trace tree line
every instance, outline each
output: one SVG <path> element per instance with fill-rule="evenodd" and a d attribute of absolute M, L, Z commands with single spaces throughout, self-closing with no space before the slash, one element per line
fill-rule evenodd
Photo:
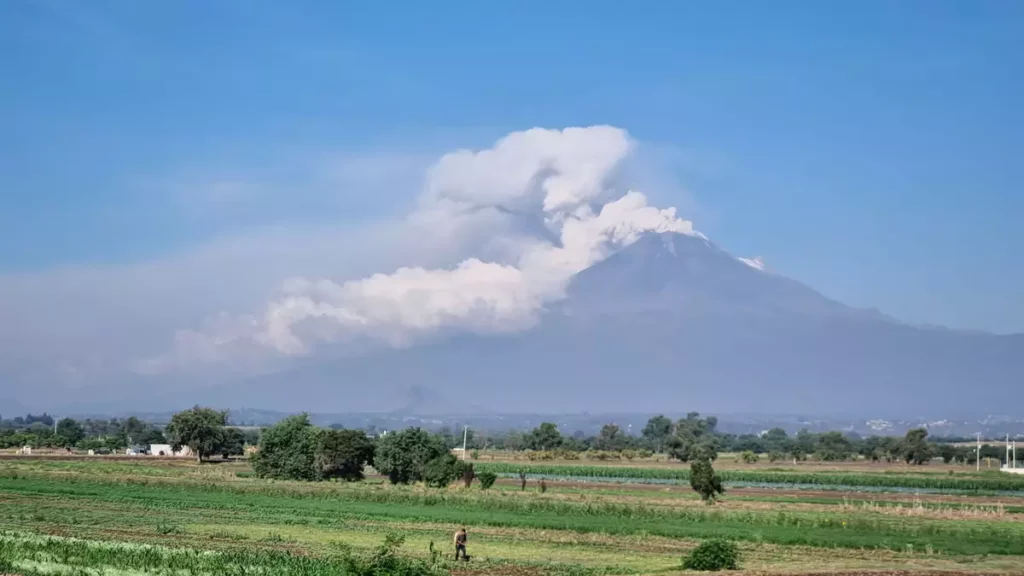
<path fill-rule="evenodd" d="M 81 419 L 63 418 L 55 421 L 53 417 L 45 413 L 9 419 L 0 419 L 0 449 L 19 448 L 23 446 L 38 448 L 90 450 L 100 454 L 122 451 L 132 446 L 171 443 L 175 441 L 168 437 L 175 427 L 175 418 L 168 426 L 160 426 L 142 420 L 136 417 L 103 419 Z M 227 413 L 197 407 L 175 415 L 179 424 L 184 419 L 195 417 L 206 418 L 218 429 L 216 441 L 212 444 L 203 444 L 204 454 L 241 455 L 246 444 L 256 445 L 259 431 L 246 432 L 226 426 Z"/>
<path fill-rule="evenodd" d="M 638 435 L 628 434 L 614 423 L 605 424 L 596 435 L 563 434 L 555 422 L 545 422 L 530 431 L 514 430 L 493 434 L 468 430 L 465 437 L 466 446 L 471 451 L 485 450 L 528 451 L 533 459 L 578 458 L 584 455 L 595 459 L 647 457 L 658 452 L 683 463 L 703 458 L 714 460 L 720 452 L 737 453 L 750 462 L 765 458 L 771 461 L 816 459 L 826 461 L 841 461 L 857 458 L 878 461 L 924 464 L 937 457 L 949 463 L 975 463 L 976 453 L 974 446 L 959 446 L 949 441 L 933 441 L 925 429 L 910 430 L 903 437 L 881 436 L 861 437 L 836 431 L 813 433 L 804 429 L 793 435 L 778 427 L 759 434 L 732 434 L 719 432 L 717 419 L 693 412 L 675 421 L 661 414 L 651 417 Z M 197 407 L 173 415 L 169 425 L 163 427 L 132 417 L 124 419 L 62 419 L 56 422 L 49 414 L 24 416 L 0 421 L 0 449 L 27 446 L 49 448 L 73 448 L 101 452 L 122 450 L 132 445 L 169 443 L 178 446 L 188 445 L 200 459 L 213 455 L 228 456 L 241 455 L 246 445 L 255 446 L 261 437 L 258 430 L 240 430 L 227 425 L 227 412 Z M 428 453 L 435 456 L 463 445 L 464 436 L 447 427 L 434 432 L 421 431 L 435 448 Z M 357 432 L 333 424 L 330 430 L 342 435 L 325 434 L 307 445 L 315 448 L 324 442 L 319 453 L 322 460 L 330 451 L 330 443 L 349 438 Z M 981 450 L 981 458 L 1002 458 L 1006 453 L 1001 447 L 984 444 Z M 377 436 L 359 430 L 372 443 Z M 305 417 L 306 428 L 320 430 Z"/>

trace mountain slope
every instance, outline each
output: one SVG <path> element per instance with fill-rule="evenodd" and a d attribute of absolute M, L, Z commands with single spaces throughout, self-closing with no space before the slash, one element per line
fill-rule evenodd
<path fill-rule="evenodd" d="M 1002 336 L 907 326 L 873 311 L 852 309 L 790 279 L 753 268 L 698 237 L 670 234 L 649 236 L 575 277 L 564 302 L 548 311 L 540 325 L 525 333 L 497 336 L 462 335 L 403 350 L 385 350 L 360 357 L 307 366 L 289 373 L 265 376 L 210 392 L 225 406 L 243 390 L 247 404 L 290 410 L 384 410 L 408 407 L 411 398 L 430 406 L 429 411 L 564 412 L 683 412 L 690 410 L 732 412 L 904 414 L 960 410 L 969 404 L 978 409 L 1018 407 L 1017 391 L 1024 382 L 1024 336 Z"/>

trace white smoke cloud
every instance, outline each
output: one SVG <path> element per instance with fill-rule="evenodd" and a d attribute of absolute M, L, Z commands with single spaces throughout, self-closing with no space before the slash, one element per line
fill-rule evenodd
<path fill-rule="evenodd" d="M 320 342 L 339 342 L 367 338 L 394 346 L 408 345 L 423 336 L 445 329 L 490 333 L 525 330 L 537 322 L 546 305 L 563 298 L 570 278 L 651 231 L 696 234 L 690 222 L 677 217 L 674 208 L 659 209 L 649 205 L 642 192 L 614 190 L 615 171 L 635 146 L 626 132 L 615 127 L 598 126 L 560 130 L 535 129 L 509 134 L 489 149 L 478 151 L 460 150 L 443 156 L 427 172 L 420 208 L 410 219 L 439 226 L 502 214 L 505 218 L 537 224 L 532 231 L 545 230 L 547 234 L 512 235 L 512 226 L 494 228 L 510 251 L 505 261 L 489 261 L 473 256 L 450 268 L 434 269 L 411 267 L 341 283 L 295 277 L 284 284 L 281 296 L 268 303 L 265 313 L 231 320 L 220 318 L 204 331 L 179 331 L 173 364 L 214 362 L 225 357 L 224 350 L 248 342 L 288 356 L 307 354 Z M 167 359 L 147 362 L 145 371 L 160 371 L 169 364 Z"/>

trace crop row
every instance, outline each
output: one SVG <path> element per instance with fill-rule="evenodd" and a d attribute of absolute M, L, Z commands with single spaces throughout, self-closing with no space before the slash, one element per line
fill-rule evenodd
<path fill-rule="evenodd" d="M 0 513 L 0 524 L 35 527 L 42 523 L 66 524 L 73 520 L 64 510 L 78 508 L 74 501 L 87 500 L 91 509 L 101 506 L 116 516 L 135 517 L 131 511 L 144 507 L 147 520 L 155 523 L 158 516 L 172 522 L 207 524 L 221 522 L 223 514 L 250 523 L 270 525 L 311 525 L 326 529 L 350 520 L 383 522 L 484 525 L 545 530 L 566 530 L 626 535 L 643 533 L 676 538 L 722 537 L 814 546 L 903 549 L 904 545 L 930 546 L 939 551 L 967 554 L 1024 554 L 1024 528 L 1014 522 L 944 522 L 867 513 L 748 511 L 701 507 L 676 509 L 625 505 L 601 500 L 569 501 L 533 493 L 488 493 L 477 491 L 423 491 L 348 487 L 320 496 L 258 493 L 227 487 L 54 481 L 0 479 L 0 493 L 15 495 L 25 503 L 6 506 L 11 515 Z M 93 513 L 78 520 L 92 525 L 108 522 Z M 52 501 L 57 508 L 52 514 L 38 506 Z"/>
<path fill-rule="evenodd" d="M 1024 477 L 1013 476 L 993 477 L 942 475 L 916 475 L 824 472 L 805 473 L 782 471 L 748 470 L 727 470 L 719 472 L 723 481 L 766 484 L 905 488 L 976 491 L 1024 491 Z M 671 468 L 611 467 L 605 466 L 543 465 L 504 463 L 480 463 L 475 465 L 477 472 L 488 471 L 504 476 L 513 476 L 522 471 L 534 476 L 540 475 L 570 480 L 663 481 L 687 482 L 691 473 L 687 467 Z"/>

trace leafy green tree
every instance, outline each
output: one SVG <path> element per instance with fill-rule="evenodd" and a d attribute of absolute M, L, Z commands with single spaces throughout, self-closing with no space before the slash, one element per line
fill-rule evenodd
<path fill-rule="evenodd" d="M 658 415 L 649 419 L 642 432 L 642 436 L 647 442 L 651 449 L 658 453 L 662 452 L 666 441 L 672 433 L 673 424 L 672 420 L 662 415 Z"/>
<path fill-rule="evenodd" d="M 374 463 L 374 444 L 362 430 L 322 430 L 316 436 L 316 442 L 314 454 L 314 465 L 321 478 L 338 478 L 348 481 L 358 481 L 364 478 L 363 468 Z"/>
<path fill-rule="evenodd" d="M 146 423 L 134 416 L 130 416 L 122 425 L 122 432 L 130 443 L 141 443 L 141 439 L 147 428 Z"/>
<path fill-rule="evenodd" d="M 261 433 L 260 429 L 248 429 L 243 431 L 245 445 L 254 446 L 258 445 Z"/>
<path fill-rule="evenodd" d="M 431 460 L 424 465 L 422 474 L 424 482 L 430 487 L 443 488 L 449 485 L 458 478 L 463 476 L 464 470 L 463 464 L 452 454 L 448 453 L 437 457 Z"/>
<path fill-rule="evenodd" d="M 385 435 L 378 443 L 374 461 L 374 468 L 381 473 L 387 475 L 392 484 L 406 484 L 422 480 L 425 464 L 447 453 L 447 449 L 438 438 L 417 427 Z"/>
<path fill-rule="evenodd" d="M 921 465 L 927 462 L 932 458 L 933 452 L 932 448 L 927 441 L 928 431 L 922 428 L 908 430 L 905 436 L 903 444 L 903 456 L 905 461 L 909 464 Z"/>
<path fill-rule="evenodd" d="M 844 436 L 841 432 L 835 431 L 830 431 L 820 435 L 816 452 L 821 460 L 826 461 L 843 461 L 849 459 L 853 452 L 853 448 L 849 439 Z"/>
<path fill-rule="evenodd" d="M 742 452 L 740 456 L 742 461 L 747 464 L 752 464 L 757 463 L 759 459 L 758 455 L 751 451 L 747 450 L 747 451 Z"/>
<path fill-rule="evenodd" d="M 299 414 L 284 419 L 264 431 L 261 435 L 258 449 L 251 459 L 253 469 L 257 476 L 264 478 L 302 480 L 315 480 L 320 478 L 314 463 L 318 429 L 311 424 L 307 414 Z"/>
<path fill-rule="evenodd" d="M 710 460 L 703 458 L 695 459 L 691 464 L 691 472 L 690 479 L 691 487 L 701 496 L 702 500 L 709 504 L 715 503 L 717 494 L 724 494 L 724 488 L 718 475 L 713 469 Z"/>
<path fill-rule="evenodd" d="M 944 443 L 937 446 L 937 453 L 942 458 L 944 463 L 948 464 L 958 459 L 959 454 L 956 446 L 948 443 Z"/>
<path fill-rule="evenodd" d="M 219 453 L 226 459 L 232 456 L 239 456 L 244 454 L 244 448 L 245 440 L 243 432 L 237 428 L 232 427 L 222 428 L 220 437 L 214 450 L 214 453 Z"/>
<path fill-rule="evenodd" d="M 553 450 L 560 447 L 563 442 L 563 438 L 556 424 L 548 422 L 544 422 L 538 427 L 532 430 L 527 439 L 527 443 L 531 449 L 538 450 Z"/>
<path fill-rule="evenodd" d="M 691 412 L 683 419 L 677 420 L 675 434 L 666 441 L 669 457 L 685 462 L 704 458 L 710 460 L 717 459 L 718 443 L 714 433 L 717 423 L 717 418 L 713 417 L 703 418 L 696 412 Z"/>
<path fill-rule="evenodd" d="M 183 446 L 188 446 L 196 455 L 199 462 L 206 456 L 213 453 L 219 441 L 227 419 L 227 412 L 197 406 L 190 409 L 174 414 L 166 429 L 166 434 L 174 449 L 178 450 Z"/>
<path fill-rule="evenodd" d="M 762 438 L 769 448 L 770 449 L 780 450 L 785 448 L 785 444 L 789 439 L 785 430 L 777 427 L 769 430 L 763 434 Z"/>
<path fill-rule="evenodd" d="M 626 437 L 622 432 L 620 427 L 614 423 L 604 424 L 601 429 L 596 441 L 596 447 L 600 450 L 613 451 L 623 449 L 629 440 Z"/>
<path fill-rule="evenodd" d="M 56 440 L 61 446 L 68 447 L 74 446 L 85 438 L 85 433 L 82 426 L 76 420 L 69 418 L 64 418 L 57 423 Z"/>
<path fill-rule="evenodd" d="M 162 444 L 167 442 L 165 435 L 159 430 L 155 428 L 150 428 L 141 435 L 139 442 L 142 444 Z"/>

